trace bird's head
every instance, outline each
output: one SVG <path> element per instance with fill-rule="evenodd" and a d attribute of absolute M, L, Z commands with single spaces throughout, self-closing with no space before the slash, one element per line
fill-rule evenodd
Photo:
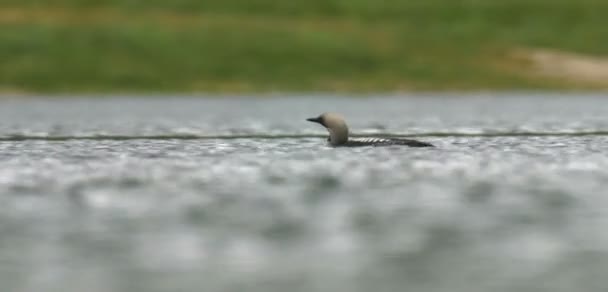
<path fill-rule="evenodd" d="M 348 140 L 348 128 L 344 119 L 342 116 L 336 113 L 324 113 L 319 116 L 314 118 L 308 118 L 307 121 L 318 123 L 326 128 L 330 134 L 329 141 L 334 146 L 346 143 Z"/>

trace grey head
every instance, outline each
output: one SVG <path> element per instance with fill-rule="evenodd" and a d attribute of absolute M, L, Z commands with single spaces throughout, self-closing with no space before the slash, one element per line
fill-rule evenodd
<path fill-rule="evenodd" d="M 318 123 L 325 127 L 328 131 L 330 135 L 328 141 L 332 146 L 336 146 L 346 144 L 348 141 L 348 128 L 344 119 L 340 114 L 327 112 L 322 114 L 315 118 L 310 118 L 306 120 L 308 121 Z"/>

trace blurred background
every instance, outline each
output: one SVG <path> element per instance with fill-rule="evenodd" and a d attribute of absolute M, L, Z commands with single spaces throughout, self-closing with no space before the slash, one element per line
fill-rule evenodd
<path fill-rule="evenodd" d="M 382 292 L 406 291 L 427 292 L 600 292 L 608 288 L 608 154 L 608 0 L 11 0 L 0 0 L 0 291 L 19 292 L 291 291 Z M 327 129 L 305 121 L 329 110 L 345 115 L 352 136 L 406 138 L 432 143 L 435 148 L 381 147 L 327 147 Z"/>
<path fill-rule="evenodd" d="M 0 92 L 50 93 L 109 92 L 307 92 L 368 92 L 430 90 L 529 89 L 606 89 L 608 85 L 608 27 L 605 12 L 608 8 L 608 0 L 456 0 L 401 1 L 341 0 L 281 1 L 253 0 L 198 1 L 194 0 L 3 0 L 0 4 Z"/>

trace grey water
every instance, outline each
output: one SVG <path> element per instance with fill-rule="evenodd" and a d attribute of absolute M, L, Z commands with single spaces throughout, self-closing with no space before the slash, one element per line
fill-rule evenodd
<path fill-rule="evenodd" d="M 155 97 L 7 98 L 0 100 L 0 291 L 475 291 L 604 291 L 608 284 L 608 94 L 497 94 L 482 93 L 475 95 L 443 94 L 355 97 L 326 96 L 226 97 Z M 304 120 L 328 110 L 344 114 L 354 135 L 413 137 L 436 144 L 435 148 L 382 147 L 334 148 L 326 146 L 325 129 Z"/>

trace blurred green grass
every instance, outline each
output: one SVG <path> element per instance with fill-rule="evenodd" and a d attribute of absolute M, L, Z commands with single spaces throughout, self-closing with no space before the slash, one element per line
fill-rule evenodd
<path fill-rule="evenodd" d="M 549 48 L 602 56 L 608 54 L 608 0 L 460 0 L 395 1 L 347 0 L 275 1 L 271 0 L 226 0 L 222 1 L 168 0 L 3 0 L 0 5 L 0 90 L 51 93 L 91 92 L 230 92 L 291 91 L 355 91 L 518 89 L 555 89 L 586 88 L 586 84 L 576 84 L 525 74 L 526 64 L 512 59 L 510 51 L 517 48 Z"/>

